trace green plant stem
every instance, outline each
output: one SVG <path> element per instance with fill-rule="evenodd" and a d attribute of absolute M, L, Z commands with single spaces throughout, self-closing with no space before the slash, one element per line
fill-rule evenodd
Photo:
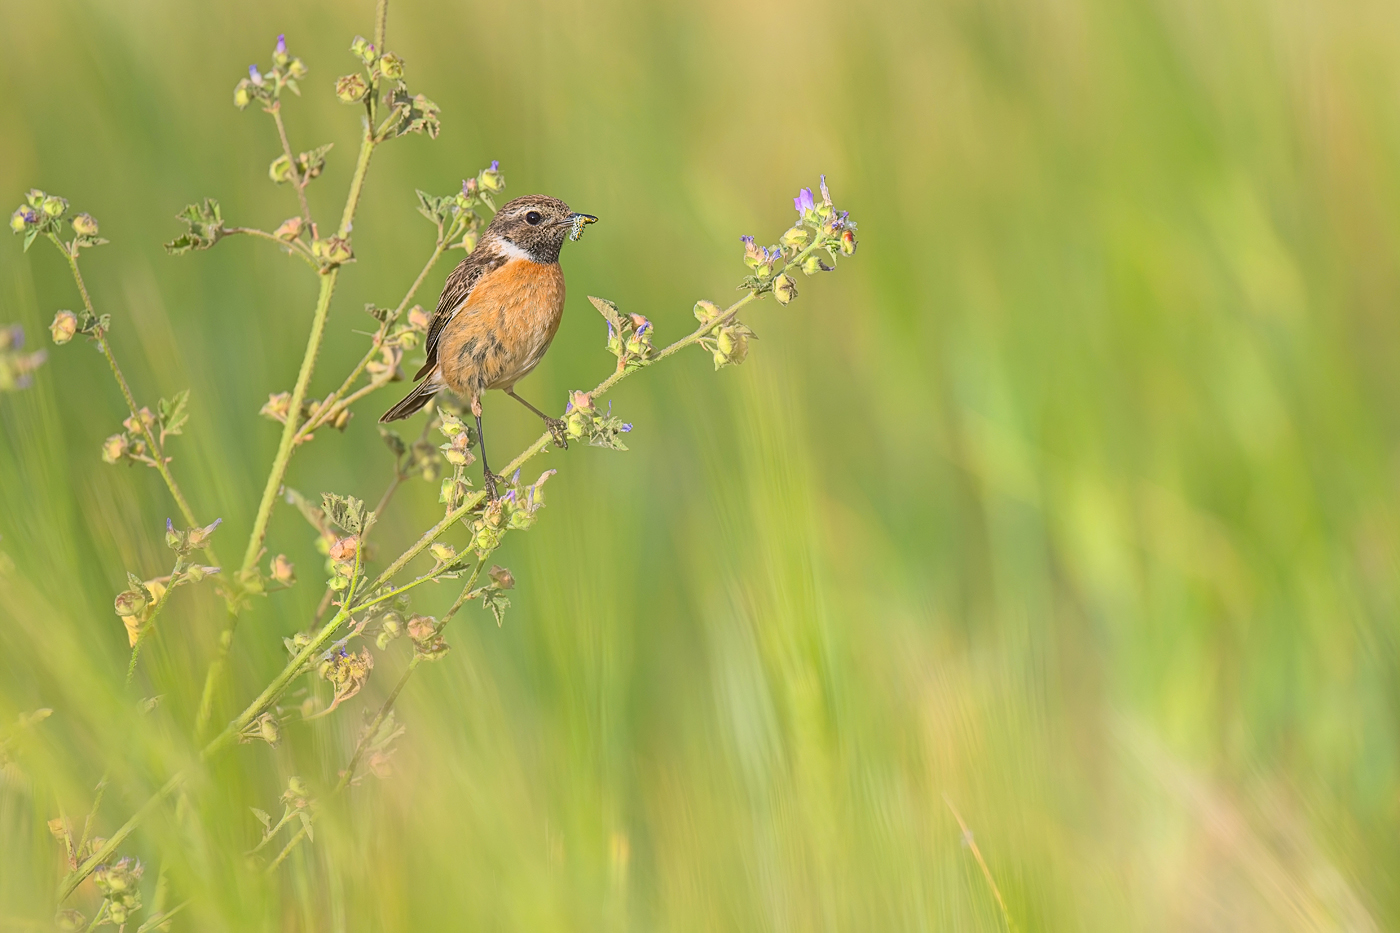
<path fill-rule="evenodd" d="M 151 797 L 92 855 L 67 876 L 59 886 L 58 903 L 62 904 L 85 879 L 100 865 L 105 863 L 125 840 L 159 805 L 162 801 L 180 787 L 186 779 L 185 771 L 174 774 L 161 789 Z"/>
<path fill-rule="evenodd" d="M 309 230 L 312 226 L 313 221 L 304 189 L 307 181 L 298 171 L 296 162 L 292 154 L 290 143 L 280 111 L 280 101 L 276 101 L 268 110 L 274 120 L 284 155 L 288 159 L 294 180 L 293 184 L 301 207 L 302 217 Z"/>
<path fill-rule="evenodd" d="M 382 381 L 373 381 L 346 399 L 346 394 L 384 344 L 389 328 L 399 319 L 428 274 L 446 250 L 450 241 L 440 235 L 433 252 L 397 307 L 380 325 L 375 334 L 369 349 L 338 388 L 323 401 L 317 411 L 297 430 L 296 443 L 300 443 L 313 431 L 333 418 L 342 410 L 389 381 L 390 372 Z"/>
<path fill-rule="evenodd" d="M 236 227 L 226 227 L 220 232 L 224 235 L 247 235 L 267 240 L 287 249 L 290 254 L 300 258 L 314 269 L 320 272 L 320 266 L 304 243 L 299 240 L 284 240 L 266 231 L 254 228 Z"/>
<path fill-rule="evenodd" d="M 188 527 L 196 527 L 200 524 L 196 519 L 193 511 L 170 470 L 163 451 L 150 428 L 140 416 L 139 409 L 131 389 L 120 367 L 104 334 L 95 338 L 97 345 L 107 361 L 130 413 L 132 421 L 139 429 L 153 455 L 152 464 L 165 483 Z M 96 318 L 97 314 L 73 251 L 55 235 L 50 233 L 49 238 L 64 256 L 67 261 L 85 307 L 89 314 Z M 202 548 L 212 564 L 222 566 L 211 546 Z"/>
<path fill-rule="evenodd" d="M 86 933 L 90 933 L 100 925 L 104 919 L 109 909 L 109 902 L 104 900 L 86 929 Z"/>
<path fill-rule="evenodd" d="M 239 573 L 240 577 L 255 566 L 261 552 L 272 510 L 296 445 L 297 421 L 313 371 L 323 337 L 331 300 L 338 277 L 339 267 L 322 270 L 317 302 L 313 315 L 312 327 L 302 362 L 289 404 L 289 413 L 256 515 Z M 228 623 L 221 635 L 217 653 L 207 671 L 195 727 L 196 736 L 202 735 L 211 718 L 214 696 L 227 665 L 227 658 L 240 616 L 231 604 Z M 358 204 L 370 158 L 377 143 L 373 134 L 367 130 L 360 151 L 342 219 L 342 237 L 348 231 Z"/>
<path fill-rule="evenodd" d="M 384 722 L 414 672 L 424 659 L 422 655 L 415 653 L 409 664 L 370 723 L 365 727 L 350 760 L 332 791 L 332 796 L 342 793 L 352 780 L 370 740 Z M 444 616 L 439 627 L 440 632 L 471 596 L 472 589 L 485 563 L 486 558 L 482 558 L 452 605 Z M 304 824 L 289 840 L 273 861 L 265 868 L 265 874 L 271 874 L 290 854 L 295 847 L 309 832 Z"/>
<path fill-rule="evenodd" d="M 148 933 L 178 914 L 190 904 L 190 900 L 187 899 L 163 913 L 155 913 L 137 928 L 137 933 Z"/>

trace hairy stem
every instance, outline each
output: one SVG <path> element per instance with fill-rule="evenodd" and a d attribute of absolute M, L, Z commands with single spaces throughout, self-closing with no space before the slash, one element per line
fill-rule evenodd
<path fill-rule="evenodd" d="M 319 270 L 319 265 L 306 246 L 299 240 L 284 240 L 266 231 L 254 228 L 236 227 L 226 227 L 222 229 L 222 235 L 248 235 L 267 240 L 287 249 L 290 254 L 300 258 L 314 269 Z"/>
<path fill-rule="evenodd" d="M 305 186 L 308 179 L 302 176 L 298 170 L 291 148 L 280 110 L 280 101 L 276 101 L 268 110 L 273 117 L 284 154 L 290 164 L 293 177 L 293 185 L 301 207 L 302 217 L 309 230 L 312 225 L 312 218 L 305 192 Z"/>

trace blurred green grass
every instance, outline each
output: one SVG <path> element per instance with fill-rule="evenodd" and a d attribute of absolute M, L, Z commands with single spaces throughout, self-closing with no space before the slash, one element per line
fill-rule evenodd
<path fill-rule="evenodd" d="M 450 5 L 395 0 L 388 32 L 413 84 L 443 106 L 443 137 L 395 142 L 377 155 L 312 392 L 335 382 L 363 346 L 361 304 L 396 301 L 431 246 L 412 189 L 447 192 L 493 157 L 517 194 L 543 190 L 604 218 L 564 255 L 572 297 L 554 352 L 521 391 L 552 406 L 608 369 L 598 321 L 582 296 L 599 293 L 654 319 L 663 338 L 688 331 L 693 300 L 732 295 L 743 232 L 772 239 L 790 222 L 789 197 L 822 172 L 861 226 L 862 251 L 783 310 L 768 302 L 748 318 L 761 337 L 745 366 L 715 374 L 699 351 L 620 386 L 614 404 L 636 426 L 627 455 L 577 448 L 545 458 L 559 470 L 540 524 L 496 555 L 521 581 L 504 628 L 472 606 L 452 624 L 450 656 L 417 676 L 399 705 L 407 729 L 391 780 L 365 779 L 270 882 L 245 869 L 242 855 L 290 774 L 326 788 L 402 661 L 386 658 L 344 715 L 289 729 L 283 747 L 242 746 L 214 765 L 190 795 L 194 820 L 156 819 L 128 847 L 155 865 L 166 848 L 175 896 L 195 899 L 175 929 L 1003 929 L 1003 918 L 943 796 L 966 818 L 1019 930 L 1388 929 L 1400 924 L 1396 867 L 1400 433 L 1398 15 L 1379 3 L 1034 0 L 669 5 L 619 2 Z M 370 4 L 5 3 L 0 191 L 55 190 L 98 217 L 112 244 L 90 254 L 86 274 L 141 400 L 192 388 L 192 428 L 175 443 L 176 471 L 201 516 L 223 516 L 221 552 L 240 550 L 277 438 L 256 408 L 294 379 L 315 292 L 303 269 L 251 241 L 173 260 L 161 252 L 183 204 L 213 195 L 237 221 L 272 225 L 296 209 L 265 177 L 276 143 L 265 117 L 232 109 L 231 86 L 282 31 L 313 72 L 287 116 L 295 147 L 338 145 L 310 196 L 318 215 L 338 212 L 356 140 L 356 117 L 328 94 L 352 35 L 370 32 Z M 150 577 L 168 567 L 159 527 L 172 508 L 154 473 L 103 466 L 97 448 L 124 413 L 99 358 L 79 343 L 52 352 L 33 389 L 0 399 L 0 548 L 15 566 L 0 578 L 0 723 L 41 705 L 55 709 L 0 774 L 0 928 L 45 928 L 61 866 L 44 821 L 84 813 L 105 761 L 117 762 L 99 830 L 106 834 L 191 754 L 186 738 L 222 612 L 211 592 L 180 591 L 145 657 L 143 693 L 164 698 L 134 729 L 120 685 L 127 647 L 110 602 L 129 569 Z M 299 563 L 301 585 L 254 605 L 240 628 L 224 717 L 284 661 L 281 637 L 302 627 L 316 604 L 319 560 L 300 517 L 279 509 L 270 542 Z M 390 471 L 372 422 L 389 397 L 370 399 L 344 434 L 325 433 L 293 462 L 289 485 L 376 498 Z M 77 303 L 58 256 L 0 247 L 0 320 L 22 322 L 39 345 L 53 310 Z M 437 515 L 435 488 L 406 488 L 379 533 L 382 548 L 403 544 Z M 515 404 L 488 400 L 493 450 L 516 450 L 538 427 Z"/>

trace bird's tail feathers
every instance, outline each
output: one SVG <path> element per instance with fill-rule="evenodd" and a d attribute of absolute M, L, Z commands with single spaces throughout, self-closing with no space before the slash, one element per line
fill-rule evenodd
<path fill-rule="evenodd" d="M 427 404 L 443 386 L 440 382 L 431 377 L 418 385 L 404 398 L 395 405 L 379 419 L 382 424 L 406 418 L 417 412 Z"/>

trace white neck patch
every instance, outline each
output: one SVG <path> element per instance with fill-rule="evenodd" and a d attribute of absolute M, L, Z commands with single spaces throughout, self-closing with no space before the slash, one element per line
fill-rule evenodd
<path fill-rule="evenodd" d="M 511 242 L 503 238 L 498 238 L 497 245 L 500 251 L 507 259 L 525 259 L 533 261 L 534 257 L 526 250 Z"/>

